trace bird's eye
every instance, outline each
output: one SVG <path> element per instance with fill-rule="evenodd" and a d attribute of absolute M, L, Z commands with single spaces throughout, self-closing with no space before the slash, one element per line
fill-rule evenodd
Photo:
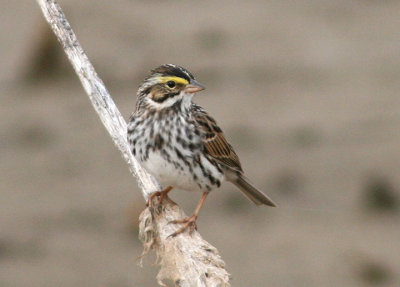
<path fill-rule="evenodd" d="M 169 81 L 166 83 L 169 88 L 174 88 L 176 84 L 174 81 Z"/>

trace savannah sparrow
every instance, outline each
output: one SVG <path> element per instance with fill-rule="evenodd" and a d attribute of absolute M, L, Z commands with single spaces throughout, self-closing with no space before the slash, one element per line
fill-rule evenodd
<path fill-rule="evenodd" d="M 183 224 L 182 228 L 172 235 L 174 236 L 182 232 L 189 227 L 193 230 L 199 212 L 209 192 L 220 186 L 223 181 L 229 181 L 238 187 L 247 198 L 258 205 L 276 206 L 269 197 L 252 185 L 244 175 L 239 159 L 232 147 L 227 141 L 221 129 L 216 122 L 204 109 L 192 102 L 193 95 L 205 88 L 196 81 L 190 72 L 179 66 L 168 64 L 154 69 L 141 85 L 137 93 L 136 109 L 130 118 L 128 125 L 128 140 L 132 152 L 144 168 L 165 186 L 169 186 L 165 190 L 155 193 L 149 200 L 149 205 L 156 194 L 162 200 L 173 187 L 185 190 L 203 192 L 202 197 L 193 215 L 185 220 L 172 222 Z"/>

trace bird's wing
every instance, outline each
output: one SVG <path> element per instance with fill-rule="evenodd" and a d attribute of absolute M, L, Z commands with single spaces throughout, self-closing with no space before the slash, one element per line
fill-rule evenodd
<path fill-rule="evenodd" d="M 198 128 L 205 148 L 205 152 L 212 158 L 224 166 L 232 170 L 242 172 L 242 168 L 238 157 L 233 148 L 227 141 L 222 131 L 219 127 L 216 122 L 212 117 L 208 115 L 206 111 L 199 106 L 192 104 L 192 114 L 194 118 L 196 124 L 196 128 Z"/>

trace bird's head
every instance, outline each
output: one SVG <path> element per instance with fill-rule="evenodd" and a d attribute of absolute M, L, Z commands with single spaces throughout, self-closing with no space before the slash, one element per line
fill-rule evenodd
<path fill-rule="evenodd" d="M 143 82 L 139 88 L 137 95 L 138 95 L 138 104 L 145 104 L 145 106 L 160 110 L 164 108 L 170 107 L 179 102 L 185 105 L 190 105 L 194 93 L 198 92 L 204 89 L 202 85 L 196 81 L 191 73 L 182 67 L 171 64 L 165 64 L 151 71 L 151 73 Z"/>

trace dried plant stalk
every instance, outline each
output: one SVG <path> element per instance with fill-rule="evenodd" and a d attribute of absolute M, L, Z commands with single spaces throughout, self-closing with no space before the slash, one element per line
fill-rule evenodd
<path fill-rule="evenodd" d="M 178 230 L 178 226 L 168 223 L 177 218 L 182 218 L 186 217 L 182 210 L 176 205 L 166 202 L 165 204 L 145 209 L 140 216 L 140 232 L 139 236 L 144 245 L 143 255 L 152 249 L 156 251 L 157 257 L 157 263 L 161 265 L 161 269 L 157 276 L 158 283 L 163 286 L 167 286 L 162 282 L 170 282 L 177 286 L 229 286 L 229 275 L 225 268 L 225 264 L 219 254 L 217 249 L 203 239 L 196 230 L 190 235 L 186 233 L 173 237 L 169 236 Z"/>

